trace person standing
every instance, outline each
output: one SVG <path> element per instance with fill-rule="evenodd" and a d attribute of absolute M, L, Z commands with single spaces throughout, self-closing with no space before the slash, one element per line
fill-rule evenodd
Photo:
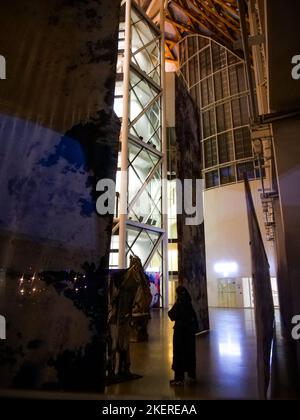
<path fill-rule="evenodd" d="M 188 380 L 191 384 L 196 382 L 196 360 L 195 339 L 195 335 L 198 329 L 198 324 L 197 317 L 192 305 L 190 294 L 184 286 L 177 286 L 176 293 L 177 298 L 175 303 L 168 313 L 169 318 L 173 321 L 175 321 L 173 339 L 173 361 L 172 368 L 174 371 L 174 379 L 170 381 L 170 385 L 179 386 L 184 384 L 185 371 L 188 375 Z"/>

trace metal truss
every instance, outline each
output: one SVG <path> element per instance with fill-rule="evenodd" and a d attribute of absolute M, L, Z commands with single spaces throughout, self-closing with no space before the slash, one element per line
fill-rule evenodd
<path fill-rule="evenodd" d="M 161 49 L 163 44 L 163 35 L 142 9 L 130 0 L 123 2 L 126 7 L 125 21 L 122 25 L 125 30 L 124 49 L 121 53 L 123 61 L 123 108 L 121 138 L 121 160 L 120 168 L 123 174 L 127 174 L 126 179 L 121 179 L 120 196 L 127 196 L 126 213 L 114 218 L 113 235 L 119 235 L 119 268 L 126 268 L 130 254 L 136 254 L 141 258 L 144 269 L 153 268 L 153 260 L 160 271 L 160 277 L 163 273 L 164 255 L 164 241 L 166 241 L 166 229 L 162 212 L 164 198 L 162 189 L 159 184 L 163 176 L 165 162 L 164 141 L 163 104 L 163 66 Z M 142 213 L 139 206 L 140 201 L 145 205 L 146 210 Z"/>

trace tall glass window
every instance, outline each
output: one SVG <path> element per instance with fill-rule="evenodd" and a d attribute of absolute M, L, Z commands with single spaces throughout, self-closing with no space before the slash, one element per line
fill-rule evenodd
<path fill-rule="evenodd" d="M 253 155 L 250 132 L 249 109 L 249 93 L 247 89 L 244 61 L 228 49 L 207 37 L 196 35 L 185 37 L 180 44 L 180 66 L 179 73 L 185 82 L 191 95 L 198 106 L 202 133 L 203 155 L 204 156 L 203 167 L 206 188 L 211 188 L 241 181 L 243 178 L 242 171 L 246 171 L 252 180 L 257 177 L 257 170 Z"/>
<path fill-rule="evenodd" d="M 125 247 L 125 258 L 128 267 L 130 254 L 134 254 L 140 257 L 145 270 L 160 274 L 162 284 L 163 264 L 163 246 L 164 230 L 162 212 L 162 180 L 164 160 L 162 153 L 162 115 L 161 104 L 162 100 L 161 73 L 161 35 L 159 30 L 135 3 L 131 0 L 131 16 L 126 16 L 125 5 L 122 6 L 119 30 L 119 54 L 117 66 L 117 80 L 115 88 L 115 98 L 114 107 L 115 111 L 122 121 L 122 127 L 128 123 L 128 143 L 127 150 L 121 150 L 120 155 L 125 152 L 127 159 L 127 211 L 125 244 L 120 244 L 119 233 L 118 203 L 121 191 L 120 192 L 121 163 L 117 177 L 116 210 L 111 246 L 111 267 L 118 267 L 118 253 L 122 246 Z M 130 65 L 128 70 L 124 67 L 126 48 L 125 29 L 129 18 L 131 24 L 130 45 Z M 129 92 L 128 115 L 123 115 L 124 72 L 129 73 Z"/>

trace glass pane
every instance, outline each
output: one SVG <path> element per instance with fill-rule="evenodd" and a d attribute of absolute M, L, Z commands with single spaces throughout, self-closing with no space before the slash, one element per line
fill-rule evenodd
<path fill-rule="evenodd" d="M 159 99 L 151 105 L 145 113 L 141 115 L 134 125 L 130 129 L 131 134 L 137 137 L 142 141 L 149 144 L 155 149 L 160 150 L 161 148 L 161 126 L 160 122 L 161 116 L 160 99 Z"/>
<path fill-rule="evenodd" d="M 226 52 L 225 48 L 220 46 L 220 45 L 213 42 L 212 45 L 212 53 L 214 72 L 226 66 Z"/>
<path fill-rule="evenodd" d="M 119 253 L 117 252 L 110 252 L 109 259 L 109 267 L 112 268 L 117 268 L 119 265 Z"/>
<path fill-rule="evenodd" d="M 133 10 L 132 9 L 132 13 L 131 18 L 133 26 L 139 35 L 137 39 L 133 39 L 132 43 L 134 47 L 139 48 L 144 44 L 146 44 L 154 38 L 157 37 L 157 33 L 155 31 L 148 23 L 145 19 Z"/>
<path fill-rule="evenodd" d="M 233 121 L 234 127 L 240 127 L 240 126 L 249 124 L 249 118 L 248 101 L 246 96 L 233 100 L 232 103 L 232 109 Z"/>
<path fill-rule="evenodd" d="M 119 75 L 123 73 L 124 58 L 124 55 L 122 54 L 118 54 L 117 67 L 117 73 L 119 78 L 121 76 Z"/>
<path fill-rule="evenodd" d="M 141 188 L 143 184 L 139 176 L 135 170 L 132 166 L 129 166 L 128 171 L 128 187 L 129 185 L 128 192 L 128 203 L 130 203 L 136 195 Z"/>
<path fill-rule="evenodd" d="M 226 184 L 231 183 L 236 181 L 235 177 L 235 173 L 234 166 L 230 166 L 226 167 L 220 168 L 220 176 L 221 184 Z"/>
<path fill-rule="evenodd" d="M 244 64 L 243 66 L 242 64 L 237 66 L 237 71 L 239 87 L 239 91 L 242 92 L 246 91 L 247 89 L 246 81 L 245 79 Z"/>
<path fill-rule="evenodd" d="M 225 133 L 218 136 L 219 157 L 219 162 L 222 163 L 230 162 L 234 160 L 234 149 L 232 132 L 227 132 L 229 133 Z"/>
<path fill-rule="evenodd" d="M 252 157 L 253 152 L 252 151 L 252 147 L 251 140 L 250 131 L 248 127 L 246 127 L 235 130 L 234 134 L 236 159 L 243 159 L 248 157 Z"/>
<path fill-rule="evenodd" d="M 179 47 L 179 52 L 180 64 L 184 63 L 186 59 L 187 49 L 185 47 L 186 40 L 182 40 L 184 41 L 180 42 Z"/>
<path fill-rule="evenodd" d="M 243 64 L 240 64 L 229 68 L 229 75 L 230 85 L 231 95 L 244 92 L 246 91 L 246 84 L 244 72 L 244 68 Z"/>
<path fill-rule="evenodd" d="M 123 97 L 115 97 L 114 100 L 114 110 L 116 114 L 119 118 L 122 118 L 123 112 Z"/>
<path fill-rule="evenodd" d="M 205 47 L 209 44 L 209 40 L 206 38 L 200 37 L 201 38 L 198 38 L 200 50 L 201 49 Z"/>
<path fill-rule="evenodd" d="M 209 139 L 204 142 L 205 165 L 205 167 L 210 167 L 214 166 L 218 164 L 217 159 L 217 153 L 216 138 L 211 138 L 213 139 Z"/>
<path fill-rule="evenodd" d="M 205 107 L 214 102 L 213 81 L 212 77 L 211 77 L 204 79 L 201 83 L 201 91 L 202 103 L 202 107 Z"/>
<path fill-rule="evenodd" d="M 141 259 L 143 265 L 145 264 L 151 253 L 154 247 L 154 246 L 147 233 L 145 230 L 139 230 L 139 234 L 135 242 L 133 243 L 131 239 L 132 237 L 136 238 L 136 234 L 135 229 L 136 228 L 128 227 L 127 233 L 127 237 L 133 245 L 132 245 L 131 249 L 128 250 L 127 256 L 128 260 L 128 265 L 129 263 L 129 258 L 131 251 Z M 159 234 L 155 234 L 156 236 L 156 242 L 159 238 Z"/>
<path fill-rule="evenodd" d="M 211 74 L 211 67 L 210 52 L 210 48 L 208 47 L 200 52 L 200 73 L 201 79 L 202 79 L 210 74 Z"/>
<path fill-rule="evenodd" d="M 158 170 L 138 199 L 133 206 L 133 207 L 129 214 L 130 218 L 141 223 L 148 224 L 157 227 L 161 227 L 162 223 L 162 218 L 161 213 L 162 205 L 161 176 L 161 170 Z"/>
<path fill-rule="evenodd" d="M 198 65 L 198 57 L 196 56 L 189 60 L 189 66 L 188 64 L 190 75 L 190 79 L 189 77 L 190 82 L 190 86 L 192 86 L 199 81 L 200 76 L 198 70 L 199 70 Z"/>
<path fill-rule="evenodd" d="M 147 178 L 152 170 L 159 160 L 158 156 L 151 153 L 146 149 L 135 145 L 130 142 L 128 146 L 129 157 L 128 158 L 130 163 L 134 168 L 138 175 L 140 179 L 144 182 Z"/>
<path fill-rule="evenodd" d="M 245 173 L 247 177 L 250 180 L 255 179 L 255 174 L 253 162 L 247 162 L 245 163 L 237 164 L 237 177 L 239 181 L 243 180 L 244 176 Z"/>
<path fill-rule="evenodd" d="M 210 188 L 214 187 L 219 186 L 219 174 L 217 170 L 213 171 L 212 171 L 205 174 L 205 180 L 206 188 Z"/>
<path fill-rule="evenodd" d="M 230 52 L 228 50 L 227 53 L 228 65 L 231 65 L 236 63 L 240 61 L 241 60 L 236 57 L 238 56 L 236 56 Z"/>
<path fill-rule="evenodd" d="M 217 131 L 220 132 L 225 131 L 231 128 L 232 128 L 231 116 L 229 103 L 225 103 L 225 104 L 217 106 L 216 108 L 217 124 Z"/>
<path fill-rule="evenodd" d="M 130 120 L 133 121 L 147 106 L 153 99 L 157 97 L 159 93 L 149 84 L 144 80 L 143 80 L 135 73 L 131 72 L 130 83 L 131 87 L 130 92 Z"/>
<path fill-rule="evenodd" d="M 202 113 L 203 127 L 203 137 L 206 138 L 211 136 L 215 134 L 216 132 L 215 117 L 215 113 L 214 109 Z"/>
<path fill-rule="evenodd" d="M 139 31 L 137 27 L 133 27 L 132 32 L 132 61 L 143 71 L 150 77 L 160 86 L 160 41 L 156 40 L 151 37 L 144 43 L 145 39 Z"/>
<path fill-rule="evenodd" d="M 187 39 L 187 45 L 188 57 L 191 57 L 196 51 L 196 44 L 195 39 L 194 37 L 190 37 L 188 38 Z"/>
<path fill-rule="evenodd" d="M 130 249 L 134 244 L 137 239 L 141 233 L 141 229 L 136 228 L 132 227 L 128 228 L 127 229 L 127 236 L 126 243 L 127 241 L 128 251 L 130 250 Z"/>
<path fill-rule="evenodd" d="M 229 72 L 230 90 L 230 94 L 233 95 L 239 93 L 239 88 L 237 76 L 236 66 L 234 66 L 229 68 Z"/>
<path fill-rule="evenodd" d="M 227 72 L 228 71 L 224 70 L 223 71 L 216 73 L 214 77 L 215 85 L 215 89 L 216 101 L 220 100 L 229 96 L 229 91 L 227 77 Z"/>
<path fill-rule="evenodd" d="M 147 268 L 147 272 L 156 273 L 160 275 L 161 278 L 162 272 L 162 257 L 160 252 L 155 252 L 152 259 L 151 259 L 150 263 Z M 162 287 L 162 284 L 159 285 Z M 159 247 L 160 249 L 160 246 Z"/>

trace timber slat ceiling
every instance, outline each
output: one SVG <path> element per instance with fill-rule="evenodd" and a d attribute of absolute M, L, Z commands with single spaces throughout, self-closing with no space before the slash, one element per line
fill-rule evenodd
<path fill-rule="evenodd" d="M 240 31 L 239 14 L 237 4 L 237 0 L 165 0 L 165 9 L 166 13 L 165 22 L 166 50 L 166 60 L 176 62 L 178 57 L 176 43 L 189 34 L 199 34 L 211 37 L 225 46 L 232 47 L 235 41 L 240 40 Z M 157 24 L 159 24 L 159 18 L 160 0 L 137 0 L 138 5 L 145 10 L 149 17 Z"/>

